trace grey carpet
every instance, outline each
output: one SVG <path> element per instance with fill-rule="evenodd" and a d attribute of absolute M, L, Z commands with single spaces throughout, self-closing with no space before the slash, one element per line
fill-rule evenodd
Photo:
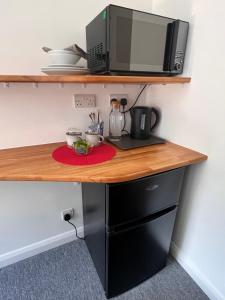
<path fill-rule="evenodd" d="M 0 269 L 0 300 L 73 300 L 104 300 L 106 299 L 99 279 L 85 244 L 83 241 L 75 241 L 45 252 L 4 268 Z M 165 268 L 159 273 L 135 288 L 113 299 L 120 300 L 166 300 L 170 299 L 189 300 L 195 299 L 206 300 L 208 298 L 179 265 L 175 260 L 170 260 Z"/>

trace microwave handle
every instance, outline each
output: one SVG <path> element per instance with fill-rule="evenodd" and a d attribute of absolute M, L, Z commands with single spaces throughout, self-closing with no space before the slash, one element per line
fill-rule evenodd
<path fill-rule="evenodd" d="M 180 20 L 176 20 L 173 22 L 168 24 L 167 27 L 166 42 L 164 59 L 164 63 L 163 70 L 166 71 L 173 71 L 174 69 L 174 64 L 176 52 L 178 35 Z"/>

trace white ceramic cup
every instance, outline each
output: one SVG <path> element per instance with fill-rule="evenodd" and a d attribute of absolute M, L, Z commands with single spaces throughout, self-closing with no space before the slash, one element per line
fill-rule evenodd
<path fill-rule="evenodd" d="M 88 143 L 91 147 L 96 146 L 98 146 L 100 144 L 104 141 L 104 137 L 102 136 L 97 133 L 93 133 L 85 132 L 85 136 Z"/>
<path fill-rule="evenodd" d="M 67 132 L 66 133 L 66 140 L 68 147 L 73 148 L 74 145 L 73 144 L 79 140 L 80 140 L 82 136 L 82 132 L 78 130 L 75 128 L 69 128 Z"/>

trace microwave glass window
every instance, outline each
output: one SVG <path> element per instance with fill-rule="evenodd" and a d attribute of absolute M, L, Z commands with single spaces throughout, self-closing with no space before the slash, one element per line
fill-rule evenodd
<path fill-rule="evenodd" d="M 131 18 L 119 17 L 121 16 L 117 17 L 116 36 L 116 46 L 117 44 L 116 51 L 116 61 L 123 64 L 130 65 L 131 44 L 132 20 Z"/>
<path fill-rule="evenodd" d="M 117 32 L 116 36 L 117 38 L 116 42 L 117 46 L 116 51 L 116 59 L 118 63 L 130 65 L 130 69 L 137 69 L 138 65 L 143 71 L 143 65 L 149 66 L 154 67 L 155 70 L 162 70 L 164 59 L 164 55 L 165 49 L 164 49 L 166 37 L 166 27 L 163 25 L 140 21 L 122 17 L 117 17 Z"/>
<path fill-rule="evenodd" d="M 166 29 L 163 25 L 146 22 L 141 21 L 137 20 L 134 20 L 132 25 L 131 44 L 131 55 L 130 60 L 131 68 L 134 67 L 135 69 L 137 65 L 146 65 L 154 66 L 155 68 L 159 67 L 160 71 L 163 65 L 164 59 L 165 46 L 166 36 Z"/>
<path fill-rule="evenodd" d="M 117 8 L 112 7 L 111 17 L 110 46 L 110 62 L 114 70 L 146 71 L 150 70 L 154 72 L 162 72 L 164 67 L 165 52 L 165 48 L 167 37 L 167 26 L 171 21 L 171 19 L 148 14 L 142 12 L 129 10 L 116 7 Z"/>

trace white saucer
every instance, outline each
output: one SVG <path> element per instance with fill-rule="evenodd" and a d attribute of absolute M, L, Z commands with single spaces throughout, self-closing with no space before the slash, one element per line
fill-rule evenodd
<path fill-rule="evenodd" d="M 48 68 L 74 68 L 81 69 L 85 69 L 85 68 L 84 66 L 80 66 L 73 64 L 51 64 L 53 65 L 49 65 Z"/>
<path fill-rule="evenodd" d="M 49 75 L 77 75 L 88 74 L 90 73 L 88 69 L 77 67 L 76 66 L 72 67 L 59 67 L 53 66 L 55 67 L 49 66 L 47 67 L 45 67 L 41 68 L 41 71 Z"/>

